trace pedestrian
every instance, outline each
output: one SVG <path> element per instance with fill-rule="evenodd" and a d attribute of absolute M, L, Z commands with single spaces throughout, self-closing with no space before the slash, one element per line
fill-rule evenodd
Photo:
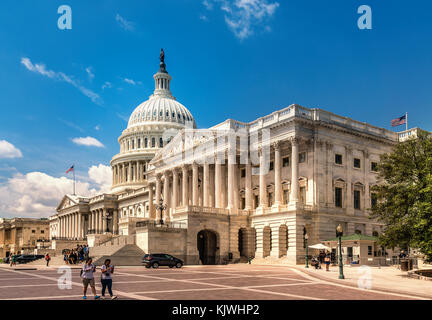
<path fill-rule="evenodd" d="M 12 255 L 11 259 L 11 263 L 10 266 L 13 267 L 11 266 L 16 266 L 17 256 L 18 255 Z"/>
<path fill-rule="evenodd" d="M 45 257 L 46 263 L 47 268 L 49 265 L 49 261 L 50 263 L 51 258 L 49 254 L 50 253 L 46 253 Z"/>
<path fill-rule="evenodd" d="M 324 262 L 326 266 L 326 271 L 329 271 L 329 268 L 331 260 L 330 255 L 327 253 L 324 259 Z"/>
<path fill-rule="evenodd" d="M 88 285 L 90 285 L 95 300 L 100 298 L 96 293 L 95 283 L 94 278 L 94 272 L 96 272 L 96 268 L 94 264 L 92 263 L 92 259 L 88 258 L 82 268 L 81 272 L 81 276 L 83 284 L 83 299 L 87 299 L 87 296 L 86 296 Z"/>
<path fill-rule="evenodd" d="M 66 249 L 64 252 L 64 260 L 65 264 L 68 264 L 68 257 Z"/>
<path fill-rule="evenodd" d="M 106 259 L 104 264 L 101 268 L 101 279 L 102 289 L 101 293 L 103 300 L 105 297 L 105 292 L 107 287 L 112 300 L 116 299 L 118 297 L 114 295 L 113 296 L 112 287 L 112 276 L 111 276 L 114 272 L 114 267 L 115 266 L 111 265 L 111 261 L 110 259 Z"/>

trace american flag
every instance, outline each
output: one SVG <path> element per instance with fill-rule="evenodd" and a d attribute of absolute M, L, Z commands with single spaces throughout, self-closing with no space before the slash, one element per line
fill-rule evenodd
<path fill-rule="evenodd" d="M 69 172 L 74 170 L 74 165 L 72 165 L 66 172 L 66 174 Z"/>
<path fill-rule="evenodd" d="M 393 127 L 398 126 L 404 124 L 406 124 L 406 114 L 402 116 L 402 117 L 391 120 L 391 126 Z"/>

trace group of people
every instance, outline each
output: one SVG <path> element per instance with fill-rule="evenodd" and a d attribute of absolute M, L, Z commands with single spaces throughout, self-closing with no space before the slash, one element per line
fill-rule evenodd
<path fill-rule="evenodd" d="M 326 268 L 326 271 L 329 271 L 329 269 L 331 262 L 331 255 L 329 251 L 327 251 L 321 250 L 318 256 L 313 258 L 311 264 L 316 269 L 321 269 L 321 265 L 324 264 L 325 264 Z"/>
<path fill-rule="evenodd" d="M 77 247 L 73 249 L 64 249 L 62 253 L 63 253 L 64 259 L 65 264 L 74 264 L 81 263 L 88 259 L 89 255 L 89 247 L 86 245 L 77 245 Z"/>
<path fill-rule="evenodd" d="M 89 284 L 90 286 L 95 300 L 101 298 L 96 292 L 94 274 L 97 270 L 96 266 L 92 263 L 92 259 L 88 257 L 85 263 L 82 268 L 81 272 L 81 276 L 83 284 L 83 300 L 87 299 L 87 291 Z M 114 272 L 114 267 L 111 263 L 111 259 L 106 259 L 104 263 L 100 268 L 101 274 L 101 281 L 102 289 L 101 291 L 102 299 L 105 299 L 105 294 L 107 288 L 112 301 L 118 297 L 113 295 L 112 288 L 112 275 Z"/>

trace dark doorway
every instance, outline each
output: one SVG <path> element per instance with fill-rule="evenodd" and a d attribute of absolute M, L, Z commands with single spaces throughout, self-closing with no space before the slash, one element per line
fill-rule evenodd
<path fill-rule="evenodd" d="M 197 238 L 197 245 L 199 253 L 199 257 L 203 265 L 214 265 L 216 262 L 217 239 L 216 233 L 212 231 L 208 230 L 203 230 L 198 233 Z"/>

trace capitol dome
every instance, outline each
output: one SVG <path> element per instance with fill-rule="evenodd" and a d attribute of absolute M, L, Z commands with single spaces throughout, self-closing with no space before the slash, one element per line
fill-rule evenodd
<path fill-rule="evenodd" d="M 148 165 L 156 153 L 170 143 L 175 136 L 177 132 L 185 128 L 196 128 L 196 124 L 192 115 L 187 108 L 177 101 L 171 93 L 170 88 L 171 76 L 168 74 L 164 60 L 164 53 L 161 49 L 160 62 L 160 67 L 157 73 L 153 77 L 155 81 L 155 90 L 148 100 L 140 104 L 132 113 L 129 119 L 127 128 L 122 133 L 118 140 L 120 147 L 120 152 L 111 159 L 111 166 L 113 174 L 113 180 L 111 189 L 112 193 L 120 193 L 126 190 L 143 188 L 146 184 Z"/>
<path fill-rule="evenodd" d="M 128 128 L 135 126 L 144 125 L 157 122 L 172 122 L 184 125 L 188 122 L 193 122 L 193 126 L 195 127 L 195 122 L 193 117 L 187 108 L 173 98 L 165 97 L 156 97 L 152 96 L 150 99 L 142 103 L 134 110 L 129 119 Z"/>

